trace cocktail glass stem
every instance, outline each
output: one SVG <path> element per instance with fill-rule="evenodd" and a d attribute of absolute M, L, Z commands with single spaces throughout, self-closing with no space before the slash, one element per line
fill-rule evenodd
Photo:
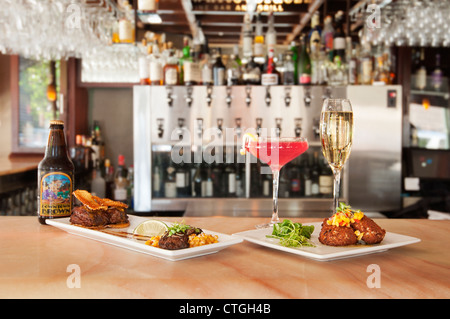
<path fill-rule="evenodd" d="M 279 179 L 279 175 L 280 171 L 278 170 L 273 170 L 272 174 L 273 176 L 273 212 L 271 222 L 272 225 L 277 223 L 279 222 L 278 209 L 278 197 Z"/>
<path fill-rule="evenodd" d="M 340 181 L 340 177 L 341 173 L 340 169 L 333 169 L 334 180 L 333 199 L 333 214 L 335 214 L 338 206 L 339 204 L 339 199 Z"/>

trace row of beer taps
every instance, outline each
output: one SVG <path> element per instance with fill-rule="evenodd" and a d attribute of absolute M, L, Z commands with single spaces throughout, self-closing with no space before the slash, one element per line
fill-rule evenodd
<path fill-rule="evenodd" d="M 178 123 L 175 133 L 179 140 L 183 140 L 184 133 L 186 129 L 185 124 L 185 118 L 178 118 L 177 125 Z M 203 118 L 196 118 L 196 133 L 198 138 L 201 139 L 202 138 L 204 129 L 203 124 Z M 241 126 L 242 118 L 235 118 L 235 125 L 234 129 L 236 136 L 240 139 L 242 136 L 243 131 Z M 295 127 L 294 132 L 296 137 L 300 137 L 302 130 L 302 118 L 295 118 Z M 216 121 L 217 121 L 216 132 L 218 138 L 222 138 L 223 132 L 223 118 L 217 118 Z M 164 118 L 157 118 L 158 132 L 158 137 L 162 138 L 164 134 Z M 281 135 L 282 118 L 275 118 L 275 133 L 277 137 L 280 137 Z M 262 136 L 262 126 L 263 118 L 256 118 L 256 132 L 257 136 Z"/>
<path fill-rule="evenodd" d="M 193 90 L 193 86 L 186 86 L 186 92 L 185 99 L 187 107 L 191 107 L 193 102 L 193 95 L 192 97 Z M 309 86 L 304 86 L 304 102 L 306 107 L 310 106 L 312 100 L 311 89 Z M 167 102 L 170 108 L 172 107 L 174 102 L 173 87 L 171 86 L 166 86 L 167 96 Z M 206 99 L 206 103 L 210 108 L 213 100 L 213 86 L 210 85 L 206 87 L 207 92 Z M 285 106 L 289 107 L 291 103 L 291 86 L 285 86 L 285 93 L 284 98 Z M 245 89 L 246 95 L 245 102 L 247 107 L 250 107 L 252 101 L 251 96 L 252 86 L 247 85 Z M 232 86 L 226 86 L 226 96 L 225 101 L 228 107 L 231 107 L 232 99 Z M 267 107 L 270 107 L 272 100 L 270 90 L 270 86 L 266 86 L 265 91 L 265 102 Z M 331 87 L 325 86 L 322 99 L 331 98 Z"/>

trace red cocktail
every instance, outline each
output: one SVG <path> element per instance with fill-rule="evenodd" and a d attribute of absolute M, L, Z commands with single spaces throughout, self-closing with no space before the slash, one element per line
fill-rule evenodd
<path fill-rule="evenodd" d="M 308 149 L 308 143 L 306 138 L 257 138 L 250 134 L 244 134 L 243 149 L 261 160 L 270 166 L 273 176 L 273 212 L 271 222 L 257 227 L 267 227 L 279 222 L 278 211 L 278 196 L 279 174 L 280 170 L 284 165 L 303 153 Z"/>

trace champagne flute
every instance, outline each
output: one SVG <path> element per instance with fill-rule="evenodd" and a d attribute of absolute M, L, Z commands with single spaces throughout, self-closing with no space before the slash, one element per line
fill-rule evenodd
<path fill-rule="evenodd" d="M 353 113 L 351 104 L 348 99 L 325 99 L 323 103 L 320 122 L 320 134 L 323 153 L 329 164 L 333 172 L 334 178 L 333 207 L 333 215 L 338 207 L 339 198 L 340 180 L 341 171 L 350 154 L 351 150 L 353 135 Z"/>

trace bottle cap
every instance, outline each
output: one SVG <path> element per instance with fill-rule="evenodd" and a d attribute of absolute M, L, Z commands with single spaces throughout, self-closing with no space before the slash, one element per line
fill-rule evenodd
<path fill-rule="evenodd" d="M 50 120 L 50 125 L 64 125 L 64 121 L 60 120 Z"/>

